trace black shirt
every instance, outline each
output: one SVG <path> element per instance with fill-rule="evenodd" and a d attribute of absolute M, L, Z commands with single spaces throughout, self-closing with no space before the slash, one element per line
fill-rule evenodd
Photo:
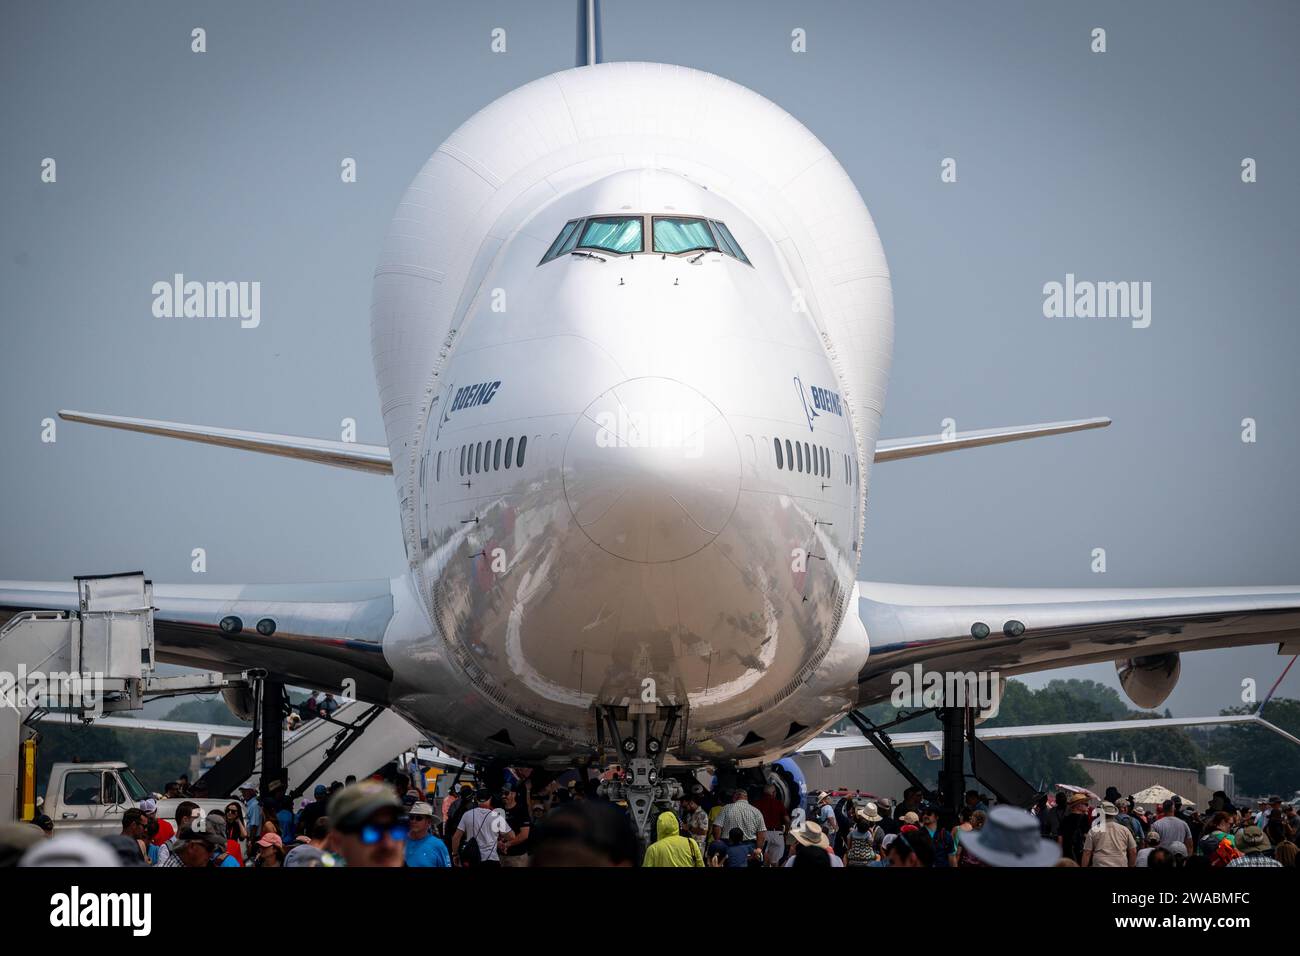
<path fill-rule="evenodd" d="M 1082 853 L 1084 842 L 1091 824 L 1088 813 L 1067 813 L 1061 823 L 1059 830 L 1062 843 L 1063 855 L 1072 858 L 1076 863 L 1081 863 Z"/>
<path fill-rule="evenodd" d="M 530 827 L 532 822 L 531 815 L 525 802 L 520 799 L 516 799 L 514 808 L 504 810 L 506 821 L 516 836 L 524 829 Z M 512 845 L 506 851 L 507 856 L 514 857 L 526 855 L 529 851 L 529 840 L 527 839 Z"/>

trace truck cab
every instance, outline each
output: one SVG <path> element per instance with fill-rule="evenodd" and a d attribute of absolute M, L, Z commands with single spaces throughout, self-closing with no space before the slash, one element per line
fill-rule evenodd
<path fill-rule="evenodd" d="M 150 795 L 126 763 L 119 761 L 99 761 L 88 763 L 55 763 L 51 769 L 42 811 L 52 819 L 56 831 L 73 829 L 91 831 L 94 835 L 105 836 L 120 832 L 122 816 L 126 809 L 136 806 Z"/>

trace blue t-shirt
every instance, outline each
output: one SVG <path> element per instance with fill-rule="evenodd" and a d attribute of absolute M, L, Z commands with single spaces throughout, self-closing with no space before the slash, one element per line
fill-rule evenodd
<path fill-rule="evenodd" d="M 240 867 L 239 861 L 231 853 L 226 853 L 218 864 L 219 867 Z"/>
<path fill-rule="evenodd" d="M 408 839 L 405 848 L 405 864 L 409 867 L 419 867 L 430 868 L 451 866 L 450 856 L 446 844 L 438 837 L 431 833 L 421 840 Z"/>
<path fill-rule="evenodd" d="M 724 859 L 724 868 L 744 868 L 748 866 L 750 854 L 755 850 L 756 843 L 752 841 L 743 841 L 739 844 L 733 845 L 724 840 L 715 840 L 708 848 L 709 856 L 722 855 Z"/>

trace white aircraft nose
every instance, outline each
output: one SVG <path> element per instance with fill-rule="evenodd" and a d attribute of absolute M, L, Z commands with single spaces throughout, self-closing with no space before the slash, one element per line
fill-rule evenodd
<path fill-rule="evenodd" d="M 566 498 L 574 520 L 591 541 L 610 554 L 635 562 L 656 563 L 682 559 L 709 545 L 726 526 L 736 508 L 741 478 L 738 441 L 720 410 L 697 390 L 674 380 L 657 377 L 633 378 L 605 391 L 589 405 L 569 436 L 564 453 L 563 479 Z"/>

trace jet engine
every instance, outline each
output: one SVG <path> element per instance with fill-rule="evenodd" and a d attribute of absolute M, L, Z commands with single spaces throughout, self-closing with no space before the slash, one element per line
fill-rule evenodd
<path fill-rule="evenodd" d="M 1177 683 L 1180 673 L 1180 657 L 1178 653 L 1163 654 L 1122 659 L 1115 662 L 1119 680 L 1126 695 L 1136 706 L 1145 710 L 1152 710 L 1158 707 L 1169 697 Z"/>
<path fill-rule="evenodd" d="M 237 719 L 251 722 L 254 718 L 256 701 L 253 688 L 247 684 L 239 684 L 222 689 L 222 696 L 228 708 Z"/>

